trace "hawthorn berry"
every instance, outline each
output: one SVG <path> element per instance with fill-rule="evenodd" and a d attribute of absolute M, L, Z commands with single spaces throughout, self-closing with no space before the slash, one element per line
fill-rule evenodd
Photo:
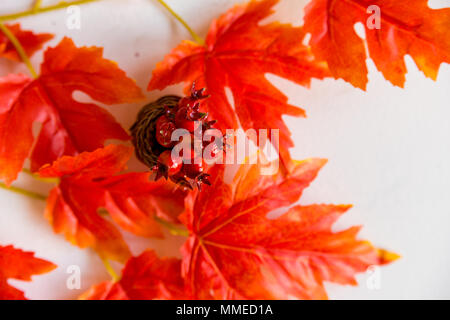
<path fill-rule="evenodd" d="M 181 170 L 183 163 L 182 158 L 178 157 L 174 157 L 172 156 L 172 152 L 169 150 L 167 150 L 160 154 L 158 158 L 158 164 L 162 166 L 167 170 L 168 174 L 169 175 L 173 175 L 177 173 Z"/>
<path fill-rule="evenodd" d="M 156 126 L 156 138 L 159 144 L 164 147 L 168 148 L 174 145 L 174 143 L 171 139 L 173 131 L 175 131 L 177 127 L 176 127 L 174 123 L 170 121 L 168 117 L 164 115 L 162 115 L 157 119 Z"/>
<path fill-rule="evenodd" d="M 202 159 L 201 158 L 197 158 L 192 161 L 192 163 L 187 164 L 186 162 L 183 166 L 183 171 L 186 175 L 188 177 L 194 179 L 200 174 L 203 173 L 205 165 Z"/>

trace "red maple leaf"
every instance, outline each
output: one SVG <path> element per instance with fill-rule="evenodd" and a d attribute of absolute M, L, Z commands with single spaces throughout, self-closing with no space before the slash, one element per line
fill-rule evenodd
<path fill-rule="evenodd" d="M 19 249 L 16 249 L 12 246 L 0 246 L 0 300 L 25 300 L 26 298 L 23 292 L 8 284 L 8 279 L 14 279 L 26 281 L 31 281 L 31 276 L 47 273 L 56 268 L 56 266 L 50 262 L 34 257 L 34 253 L 30 252 L 26 252 Z"/>
<path fill-rule="evenodd" d="M 64 155 L 75 155 L 83 151 L 92 151 L 102 146 L 105 140 L 110 139 L 128 140 L 128 135 L 110 113 L 94 104 L 77 102 L 73 97 L 74 91 L 82 91 L 95 100 L 107 104 L 115 104 L 136 101 L 143 97 L 139 88 L 115 63 L 102 58 L 102 49 L 94 47 L 77 48 L 70 39 L 64 38 L 57 47 L 48 49 L 45 53 L 44 61 L 41 68 L 41 74 L 37 79 L 33 80 L 23 75 L 9 75 L 0 79 L 0 178 L 9 184 L 16 178 L 31 150 L 31 170 L 36 171 L 43 165 L 51 162 Z M 42 126 L 33 148 L 34 139 L 32 127 L 34 122 L 40 122 Z"/>
<path fill-rule="evenodd" d="M 450 63 L 450 9 L 433 10 L 428 7 L 428 0 L 412 0 L 408 1 L 386 0 L 312 0 L 306 8 L 305 22 L 304 29 L 312 35 L 310 43 L 316 56 L 327 61 L 331 72 L 335 78 L 342 78 L 357 87 L 365 89 L 368 81 L 367 77 L 366 56 L 364 41 L 355 32 L 354 25 L 360 21 L 364 26 L 369 54 L 376 66 L 383 74 L 385 78 L 395 85 L 403 87 L 405 80 L 406 68 L 404 60 L 404 55 L 411 55 L 419 69 L 423 71 L 426 76 L 435 80 L 441 63 L 445 62 Z M 378 29 L 375 24 L 369 28 L 366 22 L 375 11 L 368 13 L 368 7 L 376 5 L 380 10 L 380 24 Z"/>
<path fill-rule="evenodd" d="M 121 227 L 140 236 L 161 238 L 163 235 L 159 225 L 154 220 L 155 215 L 163 219 L 174 222 L 183 209 L 184 192 L 178 189 L 175 184 L 164 181 L 150 182 L 150 173 L 133 173 L 117 174 L 124 169 L 133 152 L 133 148 L 117 145 L 111 145 L 93 152 L 85 152 L 75 157 L 64 156 L 56 161 L 51 165 L 44 166 L 39 172 L 42 177 L 60 177 L 60 184 L 52 190 L 47 201 L 46 216 L 50 221 L 55 232 L 64 234 L 70 242 L 81 247 L 93 247 L 104 258 L 121 261 L 126 261 L 130 254 L 129 250 L 120 233 L 114 225 L 99 214 L 99 209 L 104 208 Z"/>
<path fill-rule="evenodd" d="M 184 283 L 181 274 L 181 260 L 173 258 L 158 258 L 154 251 L 148 250 L 139 256 L 130 258 L 122 271 L 122 276 L 120 280 L 116 282 L 107 281 L 94 286 L 80 297 L 80 299 L 87 300 L 151 300 L 162 299 L 166 300 L 173 299 L 185 299 L 184 288 Z"/>
<path fill-rule="evenodd" d="M 283 115 L 304 116 L 304 110 L 287 103 L 287 97 L 271 84 L 266 78 L 266 73 L 272 73 L 308 87 L 312 78 L 324 78 L 328 73 L 325 64 L 316 62 L 308 48 L 301 44 L 305 34 L 301 28 L 277 22 L 261 25 L 261 21 L 272 13 L 272 8 L 279 0 L 265 0 L 261 1 L 253 1 L 246 5 L 235 7 L 213 22 L 208 33 L 205 47 L 185 40 L 159 63 L 153 73 L 148 89 L 162 89 L 169 85 L 183 82 L 187 83 L 187 92 L 194 80 L 199 88 L 206 88 L 211 97 L 203 102 L 212 119 L 218 120 L 216 127 L 223 130 L 239 128 L 239 122 L 243 129 L 280 129 L 280 145 L 275 145 L 279 150 L 282 163 L 289 170 L 290 158 L 288 149 L 293 146 L 291 135 L 282 118 Z M 231 90 L 235 107 L 232 106 L 226 95 L 226 87 Z"/>
<path fill-rule="evenodd" d="M 24 50 L 26 54 L 30 57 L 37 51 L 41 49 L 44 43 L 52 39 L 54 36 L 51 34 L 46 33 L 36 34 L 31 31 L 22 30 L 19 23 L 11 25 L 5 25 L 14 35 L 20 43 Z M 7 38 L 5 34 L 0 31 L 0 57 L 8 58 L 15 61 L 21 61 L 21 59 L 17 53 L 16 49 L 9 39 Z"/>
<path fill-rule="evenodd" d="M 280 173 L 273 176 L 262 176 L 258 165 L 243 165 L 231 186 L 223 182 L 224 166 L 214 166 L 211 172 L 214 188 L 207 188 L 195 197 L 187 197 L 187 207 L 182 219 L 188 228 L 190 236 L 183 248 L 183 261 L 182 270 L 188 288 L 194 297 L 201 299 L 325 299 L 327 295 L 323 286 L 324 281 L 345 284 L 356 285 L 355 274 L 366 270 L 369 266 L 383 264 L 396 259 L 396 255 L 373 247 L 369 242 L 355 239 L 360 227 L 354 227 L 334 233 L 331 228 L 334 223 L 351 206 L 345 205 L 300 205 L 293 207 L 276 219 L 269 219 L 266 215 L 276 209 L 288 206 L 297 201 L 304 190 L 316 176 L 320 168 L 325 164 L 325 160 L 313 159 L 294 163 L 292 174 L 286 177 Z"/>

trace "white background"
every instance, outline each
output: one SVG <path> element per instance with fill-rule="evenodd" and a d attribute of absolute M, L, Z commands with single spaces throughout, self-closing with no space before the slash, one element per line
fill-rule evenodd
<path fill-rule="evenodd" d="M 308 118 L 285 118 L 293 134 L 296 146 L 292 151 L 294 158 L 301 159 L 312 157 L 328 158 L 329 162 L 309 189 L 305 193 L 301 203 L 351 203 L 355 206 L 338 222 L 337 229 L 352 225 L 365 225 L 360 237 L 369 239 L 376 245 L 399 253 L 403 257 L 393 264 L 380 270 L 380 290 L 370 290 L 366 284 L 367 274 L 359 275 L 360 287 L 346 287 L 327 284 L 330 298 L 341 299 L 436 299 L 450 298 L 450 152 L 449 148 L 450 126 L 450 65 L 442 65 L 437 82 L 427 79 L 417 69 L 411 59 L 407 57 L 408 74 L 405 89 L 394 87 L 375 70 L 372 62 L 368 60 L 370 81 L 366 93 L 340 80 L 313 81 L 310 90 L 273 76 L 269 76 L 280 89 L 289 96 L 290 102 L 306 109 Z M 183 39 L 189 38 L 189 34 L 154 0 L 105 0 L 81 7 L 81 30 L 69 30 L 66 26 L 67 12 L 63 10 L 19 20 L 24 28 L 56 34 L 56 38 L 49 44 L 54 45 L 65 35 L 73 38 L 77 45 L 95 45 L 104 47 L 104 57 L 114 60 L 145 90 L 156 63 Z M 108 278 L 100 259 L 90 250 L 81 250 L 67 243 L 61 235 L 55 235 L 43 215 L 45 204 L 0 189 L 0 241 L 1 245 L 12 244 L 23 249 L 35 251 L 37 255 L 58 264 L 59 268 L 49 274 L 35 277 L 32 283 L 12 281 L 15 285 L 25 290 L 27 297 L 35 299 L 74 299 L 91 285 Z M 206 32 L 211 19 L 240 1 L 214 0 L 167 0 L 169 4 L 203 36 Z M 126 233 L 135 255 L 148 247 L 155 248 L 160 255 L 179 255 L 178 248 L 184 239 L 169 236 L 166 241 L 137 239 Z M 301 25 L 304 0 L 283 0 L 275 18 Z M 109 108 L 126 129 L 132 124 L 140 104 L 116 106 Z M 71 265 L 79 265 L 82 273 L 82 290 L 68 290 L 66 286 L 67 267 Z M 8 13 L 27 8 L 31 0 L 1 0 L 0 13 Z M 15 185 L 45 193 L 49 187 L 22 175 Z M 23 68 L 2 60 L 0 71 L 3 76 L 9 72 L 28 72 Z M 434 8 L 450 6 L 449 0 L 438 0 L 429 2 Z M 180 93 L 181 85 L 166 89 L 164 93 Z M 32 58 L 33 63 L 37 68 L 42 58 L 41 52 Z M 160 96 L 161 92 L 147 92 L 148 101 Z M 51 0 L 43 3 L 48 4 L 58 2 Z"/>

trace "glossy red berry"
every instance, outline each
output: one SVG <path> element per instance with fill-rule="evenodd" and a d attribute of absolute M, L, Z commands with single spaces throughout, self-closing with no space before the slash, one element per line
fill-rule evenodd
<path fill-rule="evenodd" d="M 182 128 L 187 130 L 192 133 L 200 127 L 201 123 L 200 121 L 195 121 L 184 119 L 182 120 L 176 120 L 176 124 L 177 128 Z"/>
<path fill-rule="evenodd" d="M 203 173 L 204 169 L 204 164 L 202 159 L 196 160 L 198 161 L 194 161 L 194 163 L 189 164 L 184 164 L 183 167 L 183 171 L 186 175 L 188 177 L 192 179 L 195 179 L 199 174 Z M 196 162 L 200 162 L 199 163 L 195 163 Z"/>
<path fill-rule="evenodd" d="M 184 109 L 188 109 L 192 107 L 195 101 L 190 97 L 185 97 L 181 99 L 178 105 L 178 110 Z"/>
<path fill-rule="evenodd" d="M 158 164 L 165 166 L 168 174 L 169 176 L 177 174 L 181 169 L 183 165 L 182 160 L 182 158 L 178 157 L 172 157 L 172 152 L 169 150 L 167 150 L 160 154 L 158 158 Z"/>
<path fill-rule="evenodd" d="M 167 116 L 163 115 L 157 119 L 156 126 L 156 139 L 161 146 L 168 148 L 174 145 L 174 143 L 171 139 L 172 135 L 173 132 L 176 128 L 175 124 L 169 120 Z"/>

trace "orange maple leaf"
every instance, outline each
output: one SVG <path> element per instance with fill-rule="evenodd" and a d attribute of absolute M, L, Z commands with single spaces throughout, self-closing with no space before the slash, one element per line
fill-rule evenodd
<path fill-rule="evenodd" d="M 360 21 L 365 26 L 366 41 L 369 53 L 376 66 L 392 84 L 403 87 L 405 80 L 406 68 L 404 60 L 404 56 L 408 54 L 412 57 L 419 69 L 423 71 L 426 76 L 435 80 L 442 62 L 450 63 L 450 9 L 433 10 L 428 7 L 428 0 L 412 0 L 408 1 L 386 0 L 312 0 L 306 8 L 304 29 L 312 35 L 310 43 L 316 56 L 327 61 L 331 72 L 335 78 L 341 78 L 364 90 L 368 81 L 364 41 L 356 33 L 353 26 Z M 367 12 L 369 7 L 375 5 L 380 9 L 380 28 L 368 28 L 366 23 L 371 14 Z"/>
<path fill-rule="evenodd" d="M 173 299 L 185 299 L 184 288 L 184 283 L 181 274 L 181 260 L 174 258 L 158 258 L 155 252 L 151 250 L 147 250 L 139 256 L 130 258 L 122 271 L 122 276 L 119 281 L 115 282 L 107 281 L 94 286 L 89 290 L 79 297 L 83 300 L 151 300 L 162 299 L 166 300 Z"/>
<path fill-rule="evenodd" d="M 12 246 L 0 246 L 0 300 L 25 300 L 26 298 L 23 292 L 8 284 L 8 279 L 14 279 L 26 281 L 31 281 L 31 276 L 42 274 L 49 272 L 56 268 L 56 266 L 50 262 L 34 257 L 34 253 L 30 252 L 26 252 L 19 249 L 16 249 Z"/>
<path fill-rule="evenodd" d="M 223 130 L 239 128 L 239 123 L 244 130 L 251 129 L 280 129 L 279 150 L 282 165 L 289 170 L 290 158 L 288 149 L 293 146 L 290 132 L 282 119 L 282 115 L 303 116 L 304 110 L 287 103 L 287 97 L 271 84 L 265 77 L 269 72 L 308 87 L 312 78 L 323 78 L 328 75 L 325 64 L 316 62 L 309 49 L 301 44 L 305 33 L 299 28 L 277 22 L 261 25 L 261 21 L 272 13 L 272 8 L 279 0 L 266 0 L 262 1 L 253 1 L 246 5 L 233 8 L 212 23 L 206 39 L 206 45 L 202 46 L 185 40 L 159 63 L 153 73 L 148 89 L 162 89 L 169 85 L 187 81 L 186 92 L 194 80 L 199 88 L 206 88 L 211 97 L 203 102 L 212 119 L 218 120 L 216 127 Z M 235 108 L 232 106 L 226 95 L 226 88 L 230 89 L 233 96 Z"/>
<path fill-rule="evenodd" d="M 20 43 L 24 50 L 26 54 L 30 57 L 37 51 L 41 49 L 45 42 L 52 40 L 54 36 L 51 34 L 46 33 L 36 34 L 31 31 L 22 30 L 19 23 L 11 25 L 5 25 L 14 35 Z M 21 59 L 17 53 L 16 49 L 9 39 L 0 31 L 0 57 L 7 58 L 16 61 L 21 61 Z"/>
<path fill-rule="evenodd" d="M 175 184 L 164 181 L 153 182 L 149 180 L 151 173 L 129 173 L 117 175 L 126 165 L 133 152 L 133 148 L 117 145 L 111 145 L 93 152 L 85 152 L 75 157 L 64 156 L 56 161 L 51 165 L 45 166 L 38 173 L 43 177 L 60 177 L 60 184 L 52 190 L 48 199 L 45 215 L 51 223 L 56 233 L 63 233 L 70 242 L 80 247 L 93 247 L 104 258 L 125 262 L 129 258 L 130 252 L 119 231 L 114 225 L 99 214 L 98 210 L 102 208 L 109 212 L 113 220 L 126 230 L 145 237 L 164 237 L 159 225 L 154 219 L 155 215 L 163 219 L 176 222 L 176 218 L 183 210 L 184 192 L 176 188 Z"/>
<path fill-rule="evenodd" d="M 44 61 L 41 68 L 41 74 L 37 79 L 33 80 L 23 75 L 9 75 L 0 79 L 0 177 L 8 184 L 15 180 L 31 150 L 31 170 L 36 171 L 43 165 L 51 162 L 64 155 L 75 155 L 83 151 L 92 151 L 102 146 L 106 139 L 117 139 L 126 140 L 130 137 L 107 111 L 94 104 L 78 102 L 72 98 L 74 91 L 82 91 L 97 101 L 107 104 L 116 104 L 137 101 L 144 97 L 136 85 L 115 63 L 102 58 L 102 49 L 94 47 L 90 48 L 85 47 L 77 48 L 70 39 L 64 38 L 57 47 L 48 49 L 45 53 Z M 34 145 L 33 122 L 42 122 L 42 127 Z"/>
<path fill-rule="evenodd" d="M 316 176 L 320 168 L 325 164 L 326 160 L 313 159 L 294 163 L 292 174 L 286 177 L 280 173 L 273 176 L 261 176 L 259 165 L 243 165 L 237 175 L 233 184 L 229 185 L 223 182 L 224 166 L 215 166 L 211 171 L 214 188 L 207 188 L 195 197 L 191 196 L 187 198 L 186 211 L 181 218 L 190 232 L 190 236 L 183 248 L 183 261 L 182 270 L 188 288 L 193 296 L 200 299 L 326 299 L 327 295 L 323 286 L 324 281 L 356 285 L 355 274 L 366 270 L 369 266 L 387 263 L 398 257 L 394 254 L 374 248 L 369 242 L 355 239 L 360 227 L 354 227 L 335 233 L 330 229 L 334 223 L 351 206 L 345 205 L 321 205 L 295 206 L 276 219 L 271 219 L 266 216 L 273 210 L 289 206 L 298 200 L 304 190 Z"/>

